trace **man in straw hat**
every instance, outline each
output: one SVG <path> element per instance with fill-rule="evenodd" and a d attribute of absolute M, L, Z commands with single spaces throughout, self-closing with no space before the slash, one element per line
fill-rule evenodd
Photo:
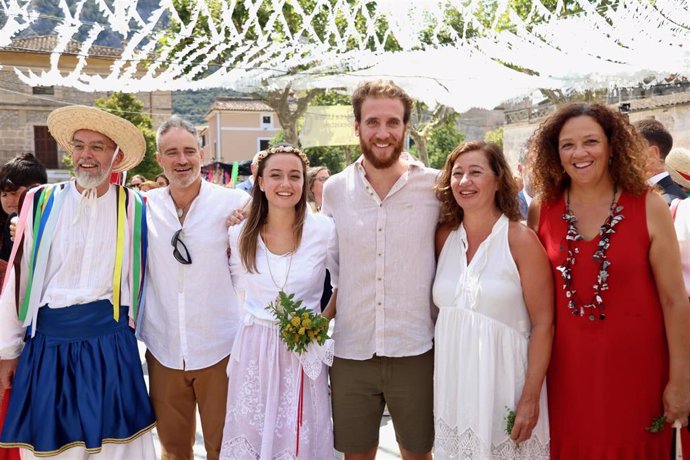
<path fill-rule="evenodd" d="M 64 458 L 155 459 L 151 432 L 156 421 L 146 390 L 135 337 L 129 323 L 136 318 L 145 268 L 146 240 L 145 203 L 137 193 L 109 183 L 109 174 L 131 168 L 140 162 L 145 152 L 145 141 L 140 131 L 126 120 L 98 109 L 82 106 L 71 106 L 55 110 L 48 117 L 49 130 L 58 143 L 71 154 L 77 181 L 42 186 L 29 191 L 21 208 L 16 239 L 0 303 L 0 388 L 13 387 L 6 421 L 0 439 L 0 447 L 21 447 L 23 458 L 54 456 Z"/>
<path fill-rule="evenodd" d="M 228 380 L 226 369 L 235 334 L 241 324 L 239 304 L 228 268 L 228 236 L 226 218 L 249 201 L 249 195 L 243 191 L 224 188 L 201 179 L 200 169 L 204 156 L 195 127 L 180 117 L 174 116 L 162 124 L 157 131 L 157 158 L 169 181 L 169 186 L 147 192 L 148 229 L 150 235 L 149 258 L 156 261 L 147 267 L 146 303 L 137 333 L 146 344 L 151 398 L 158 421 L 158 431 L 163 460 L 192 459 L 195 436 L 196 409 L 198 405 L 208 460 L 219 459 L 225 417 Z"/>
<path fill-rule="evenodd" d="M 665 169 L 670 175 L 674 182 L 678 184 L 686 193 L 690 190 L 690 150 L 680 147 L 676 147 L 671 150 L 665 161 Z"/>

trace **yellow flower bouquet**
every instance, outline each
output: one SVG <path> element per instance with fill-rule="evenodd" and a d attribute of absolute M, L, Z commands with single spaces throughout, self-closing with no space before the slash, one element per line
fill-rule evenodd
<path fill-rule="evenodd" d="M 328 319 L 303 306 L 301 300 L 294 301 L 295 294 L 287 294 L 281 290 L 278 296 L 274 302 L 269 303 L 266 309 L 272 312 L 279 324 L 281 340 L 287 345 L 289 350 L 300 354 L 304 353 L 308 346 L 314 341 L 319 345 L 323 345 L 329 339 L 328 332 Z"/>

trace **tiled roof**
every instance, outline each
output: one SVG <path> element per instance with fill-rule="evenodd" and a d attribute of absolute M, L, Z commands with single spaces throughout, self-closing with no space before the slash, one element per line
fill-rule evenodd
<path fill-rule="evenodd" d="M 630 111 L 638 111 L 649 110 L 661 107 L 678 105 L 690 103 L 690 91 L 686 91 L 664 95 L 654 96 L 626 101 L 621 101 L 624 102 L 630 103 Z"/>
<path fill-rule="evenodd" d="M 273 112 L 272 108 L 262 101 L 253 99 L 243 98 L 216 98 L 209 110 L 210 111 L 218 110 L 221 111 L 237 111 L 241 112 L 245 111 L 254 112 Z"/>
<path fill-rule="evenodd" d="M 52 52 L 57 44 L 58 39 L 57 35 L 44 35 L 24 38 L 20 38 L 12 40 L 9 46 L 5 47 L 6 50 L 21 52 L 41 52 L 45 53 Z M 92 45 L 88 52 L 90 56 L 112 57 L 117 58 L 121 56 L 123 49 L 97 45 Z M 82 44 L 74 40 L 70 40 L 67 45 L 65 54 L 79 54 Z"/>

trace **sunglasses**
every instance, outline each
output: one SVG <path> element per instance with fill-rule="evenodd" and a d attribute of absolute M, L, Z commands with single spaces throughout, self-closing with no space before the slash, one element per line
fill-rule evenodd
<path fill-rule="evenodd" d="M 176 260 L 180 263 L 184 265 L 188 265 L 192 263 L 192 259 L 188 249 L 182 240 L 180 236 L 182 229 L 178 229 L 174 234 L 171 240 L 171 244 L 173 247 L 173 255 Z M 180 247 L 182 250 L 181 252 Z"/>

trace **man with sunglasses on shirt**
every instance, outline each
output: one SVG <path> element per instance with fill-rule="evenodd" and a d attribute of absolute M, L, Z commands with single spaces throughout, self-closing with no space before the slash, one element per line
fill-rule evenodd
<path fill-rule="evenodd" d="M 147 192 L 148 208 L 148 259 L 145 304 L 137 336 L 146 343 L 151 398 L 158 422 L 157 427 L 163 459 L 192 459 L 195 436 L 196 408 L 198 404 L 207 456 L 210 460 L 219 459 L 225 415 L 228 379 L 226 369 L 235 334 L 240 324 L 239 305 L 230 276 L 226 249 L 228 245 L 226 218 L 247 203 L 249 195 L 243 191 L 225 188 L 202 180 L 200 173 L 204 153 L 200 146 L 197 131 L 193 125 L 179 117 L 174 116 L 161 125 L 157 133 L 157 159 L 170 183 L 168 187 Z"/>

